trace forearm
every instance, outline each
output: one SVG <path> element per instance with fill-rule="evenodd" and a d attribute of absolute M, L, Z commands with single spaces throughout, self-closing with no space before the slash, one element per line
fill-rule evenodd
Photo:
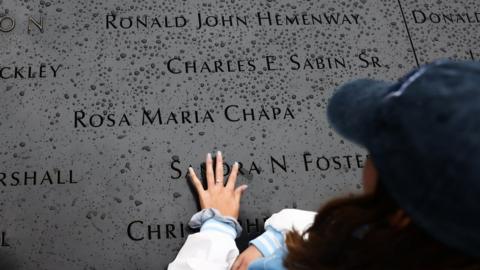
<path fill-rule="evenodd" d="M 220 216 L 210 216 L 208 212 L 212 212 L 207 209 L 199 213 L 207 213 L 200 216 L 196 214 L 197 219 L 192 218 L 190 224 L 194 224 L 201 225 L 200 232 L 190 235 L 178 254 L 175 260 L 168 267 L 169 270 L 186 270 L 209 269 L 220 269 L 224 270 L 229 269 L 232 264 L 239 253 L 235 243 L 235 239 L 239 233 L 236 227 L 229 222 L 225 222 L 224 218 Z"/>

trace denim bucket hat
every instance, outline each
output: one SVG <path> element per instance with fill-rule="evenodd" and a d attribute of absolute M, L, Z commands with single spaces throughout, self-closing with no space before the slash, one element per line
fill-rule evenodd
<path fill-rule="evenodd" d="M 441 60 L 423 66 L 409 73 L 397 82 L 389 82 L 366 79 L 355 80 L 340 87 L 334 92 L 327 109 L 327 116 L 332 127 L 342 136 L 366 148 L 369 152 L 382 180 L 382 184 L 395 201 L 407 212 L 414 222 L 439 241 L 473 256 L 480 257 L 480 63 L 471 61 L 459 61 Z"/>

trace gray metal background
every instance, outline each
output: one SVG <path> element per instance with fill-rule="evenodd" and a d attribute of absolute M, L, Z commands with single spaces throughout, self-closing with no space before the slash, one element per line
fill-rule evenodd
<path fill-rule="evenodd" d="M 453 13 L 480 12 L 479 1 L 422 0 L 296 1 L 277 0 L 261 1 L 230 0 L 204 1 L 133 1 L 115 0 L 93 1 L 34 1 L 0 0 L 0 17 L 8 16 L 16 19 L 16 28 L 7 33 L 0 32 L 0 67 L 17 66 L 62 65 L 56 78 L 0 79 L 0 173 L 36 171 L 40 178 L 46 172 L 60 171 L 65 177 L 70 169 L 77 184 L 22 186 L 0 186 L 0 229 L 8 246 L 0 247 L 0 254 L 16 261 L 19 269 L 164 269 L 187 238 L 180 237 L 178 229 L 196 210 L 195 200 L 185 177 L 171 179 L 177 172 L 171 168 L 172 161 L 179 160 L 176 166 L 185 174 L 190 163 L 198 171 L 206 153 L 222 149 L 227 165 L 239 160 L 248 167 L 253 161 L 262 172 L 239 176 L 239 182 L 248 184 L 249 188 L 243 199 L 240 219 L 244 222 L 262 219 L 285 207 L 315 210 L 328 198 L 360 190 L 360 169 L 353 165 L 350 169 L 343 158 L 341 169 L 319 170 L 312 163 L 309 171 L 304 171 L 303 154 L 310 153 L 310 158 L 367 154 L 363 150 L 339 138 L 328 126 L 325 116 L 326 102 L 337 85 L 355 78 L 395 79 L 417 65 L 414 50 L 420 64 L 439 58 L 467 59 L 479 56 L 479 23 L 415 23 L 412 11 Z M 250 26 L 195 29 L 193 24 L 183 28 L 123 29 L 105 29 L 106 16 L 113 13 L 119 16 L 183 16 L 193 20 L 198 15 L 249 15 Z M 279 14 L 326 13 L 359 14 L 359 25 L 259 26 L 255 22 L 255 13 L 268 11 Z M 254 59 L 257 67 L 255 72 L 170 74 L 165 63 L 174 56 L 199 61 Z M 163 111 L 211 111 L 215 123 L 142 126 L 139 120 L 142 108 Z M 283 113 L 288 106 L 293 112 L 296 119 L 229 122 L 221 114 L 231 103 L 243 108 L 280 107 Z M 82 109 L 88 114 L 103 113 L 127 114 L 132 126 L 74 128 L 74 113 Z M 346 69 L 289 70 L 288 57 L 296 53 L 300 58 L 327 57 L 345 58 L 348 65 Z M 136 220 L 144 221 L 143 227 L 135 225 L 135 234 L 146 236 L 147 225 L 162 226 L 161 239 L 134 241 L 127 236 L 127 225 Z M 27 32 L 28 16 L 45 18 L 45 32 Z M 275 55 L 283 70 L 273 71 L 263 70 L 266 55 Z M 358 56 L 363 52 L 367 57 L 378 57 L 382 66 L 363 68 Z M 270 156 L 280 159 L 286 157 L 287 173 L 278 168 L 272 173 Z M 260 233 L 251 226 L 251 231 L 243 235 L 239 245 Z M 166 224 L 173 224 L 177 238 L 166 238 Z M 405 22 L 399 4 L 403 7 Z"/>

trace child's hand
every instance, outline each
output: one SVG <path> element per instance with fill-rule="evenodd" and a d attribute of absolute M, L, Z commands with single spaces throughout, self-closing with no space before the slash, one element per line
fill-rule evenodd
<path fill-rule="evenodd" d="M 245 185 L 235 188 L 235 185 L 239 167 L 238 162 L 235 162 L 226 184 L 224 184 L 223 173 L 223 159 L 220 151 L 217 151 L 215 177 L 214 174 L 211 153 L 207 153 L 206 166 L 207 190 L 204 190 L 201 182 L 196 175 L 192 167 L 189 168 L 189 174 L 198 193 L 199 197 L 200 205 L 202 209 L 209 208 L 216 208 L 223 215 L 238 218 L 240 206 L 240 199 L 247 186 Z"/>
<path fill-rule="evenodd" d="M 253 245 L 251 245 L 246 249 L 238 256 L 231 269 L 234 270 L 247 270 L 250 263 L 262 257 L 263 256 L 259 250 Z"/>

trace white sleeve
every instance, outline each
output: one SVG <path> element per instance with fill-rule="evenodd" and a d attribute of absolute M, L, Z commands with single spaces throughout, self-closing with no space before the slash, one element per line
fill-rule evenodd
<path fill-rule="evenodd" d="M 267 257 L 275 253 L 277 250 L 285 245 L 285 234 L 293 229 L 302 234 L 313 224 L 316 214 L 316 212 L 293 209 L 284 209 L 268 218 L 265 223 L 265 231 L 263 234 L 252 240 L 249 243 L 253 245 L 261 252 L 264 257 Z"/>
<path fill-rule="evenodd" d="M 182 247 L 174 261 L 169 264 L 168 270 L 203 270 L 207 269 L 216 270 L 228 270 L 231 266 L 238 255 L 239 251 L 235 242 L 236 233 L 235 229 L 221 222 L 211 219 L 203 224 L 200 232 L 189 235 L 185 243 Z"/>
<path fill-rule="evenodd" d="M 317 212 L 309 211 L 294 209 L 284 209 L 279 212 L 272 215 L 265 223 L 265 229 L 268 229 L 270 227 L 284 234 L 289 231 L 293 229 L 297 231 L 302 234 L 305 231 L 313 224 Z"/>

